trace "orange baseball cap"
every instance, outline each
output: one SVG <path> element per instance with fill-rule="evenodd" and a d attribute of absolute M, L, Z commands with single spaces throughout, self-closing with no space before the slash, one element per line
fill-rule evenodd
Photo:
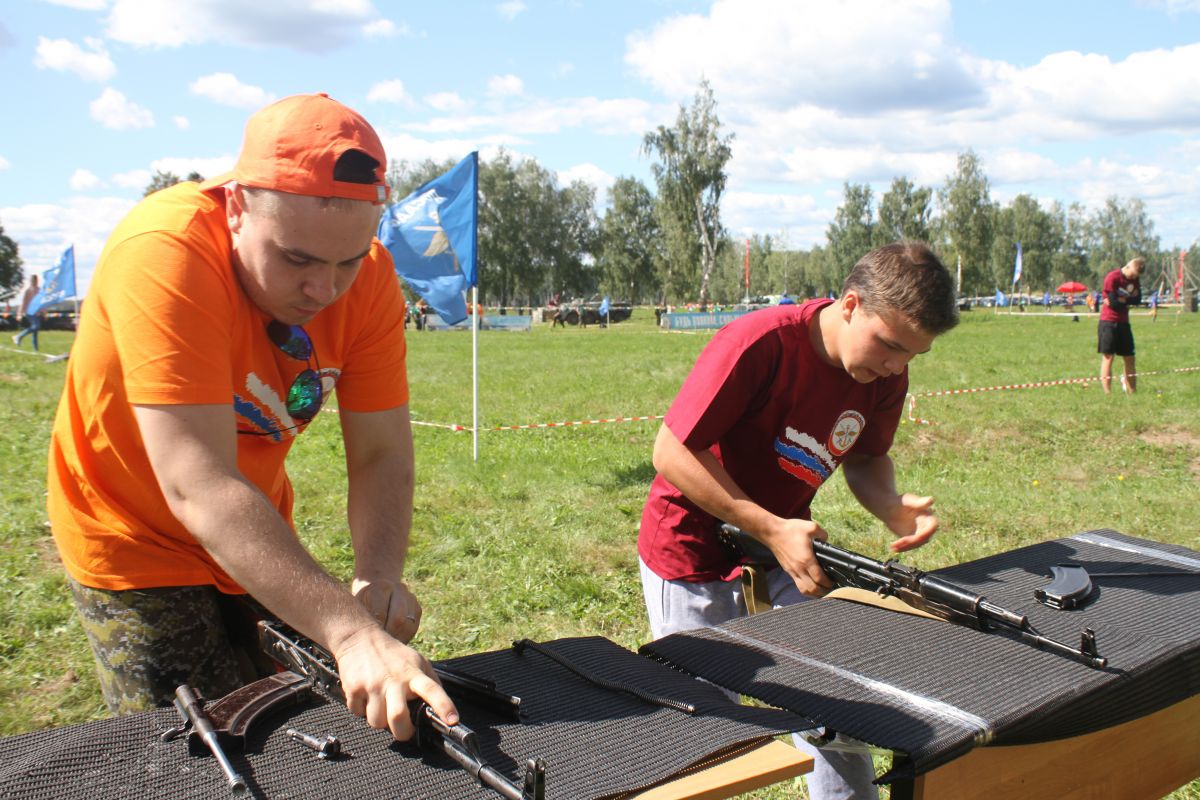
<path fill-rule="evenodd" d="M 376 132 L 361 115 L 323 93 L 290 96 L 265 107 L 254 114 L 247 123 L 241 153 L 233 171 L 205 181 L 200 187 L 206 191 L 234 181 L 242 185 L 316 197 L 334 197 L 368 201 L 378 204 L 386 202 L 389 192 L 385 176 L 387 164 L 384 148 Z M 352 168 L 344 169 L 343 157 L 353 150 L 369 159 L 351 158 Z"/>

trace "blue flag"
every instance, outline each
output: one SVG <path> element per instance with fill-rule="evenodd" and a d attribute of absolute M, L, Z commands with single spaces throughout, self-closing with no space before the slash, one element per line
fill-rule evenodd
<path fill-rule="evenodd" d="M 392 255 L 396 271 L 438 314 L 448 325 L 459 323 L 467 318 L 465 291 L 477 282 L 476 262 L 478 154 L 473 152 L 448 172 L 424 184 L 407 197 L 386 209 L 379 224 L 377 236 Z"/>
<path fill-rule="evenodd" d="M 608 296 L 605 296 L 602 301 L 599 307 L 598 312 L 599 316 L 604 317 L 609 313 L 610 305 L 610 300 Z"/>
<path fill-rule="evenodd" d="M 1022 263 L 1022 246 L 1019 241 L 1016 245 L 1017 251 L 1015 259 L 1015 264 L 1012 284 L 1016 285 L 1019 281 L 1021 277 L 1023 264 Z"/>
<path fill-rule="evenodd" d="M 36 314 L 42 307 L 54 304 L 76 296 L 75 266 L 74 249 L 72 244 L 63 252 L 55 266 L 43 274 L 42 287 L 30 302 L 26 313 L 30 315 Z"/>

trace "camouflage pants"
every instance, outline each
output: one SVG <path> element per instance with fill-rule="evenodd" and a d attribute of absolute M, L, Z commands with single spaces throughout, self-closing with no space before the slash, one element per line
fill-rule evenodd
<path fill-rule="evenodd" d="M 274 664 L 258 649 L 255 624 L 261 616 L 253 600 L 222 594 L 210 585 L 115 591 L 85 587 L 68 578 L 73 598 L 92 649 L 105 702 L 113 714 L 127 714 L 171 704 L 177 685 L 187 683 L 208 699 L 217 699 L 240 686 L 275 672 Z"/>

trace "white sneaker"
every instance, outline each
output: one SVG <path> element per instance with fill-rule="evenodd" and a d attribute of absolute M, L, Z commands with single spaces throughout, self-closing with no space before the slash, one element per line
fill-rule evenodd
<path fill-rule="evenodd" d="M 12 340 L 15 345 L 20 346 L 20 340 L 19 335 L 12 335 Z"/>

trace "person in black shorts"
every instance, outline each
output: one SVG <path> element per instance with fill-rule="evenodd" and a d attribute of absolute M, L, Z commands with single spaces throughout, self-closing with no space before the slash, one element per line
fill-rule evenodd
<path fill-rule="evenodd" d="M 1105 278 L 1102 291 L 1102 304 L 1098 329 L 1098 351 L 1101 355 L 1100 380 L 1105 394 L 1111 393 L 1113 355 L 1121 355 L 1124 362 L 1124 374 L 1123 383 L 1126 392 L 1131 394 L 1136 391 L 1135 347 L 1133 334 L 1129 321 L 1129 306 L 1141 303 L 1140 278 L 1145 266 L 1145 259 L 1138 257 L 1131 260 L 1121 268 L 1111 271 Z"/>

